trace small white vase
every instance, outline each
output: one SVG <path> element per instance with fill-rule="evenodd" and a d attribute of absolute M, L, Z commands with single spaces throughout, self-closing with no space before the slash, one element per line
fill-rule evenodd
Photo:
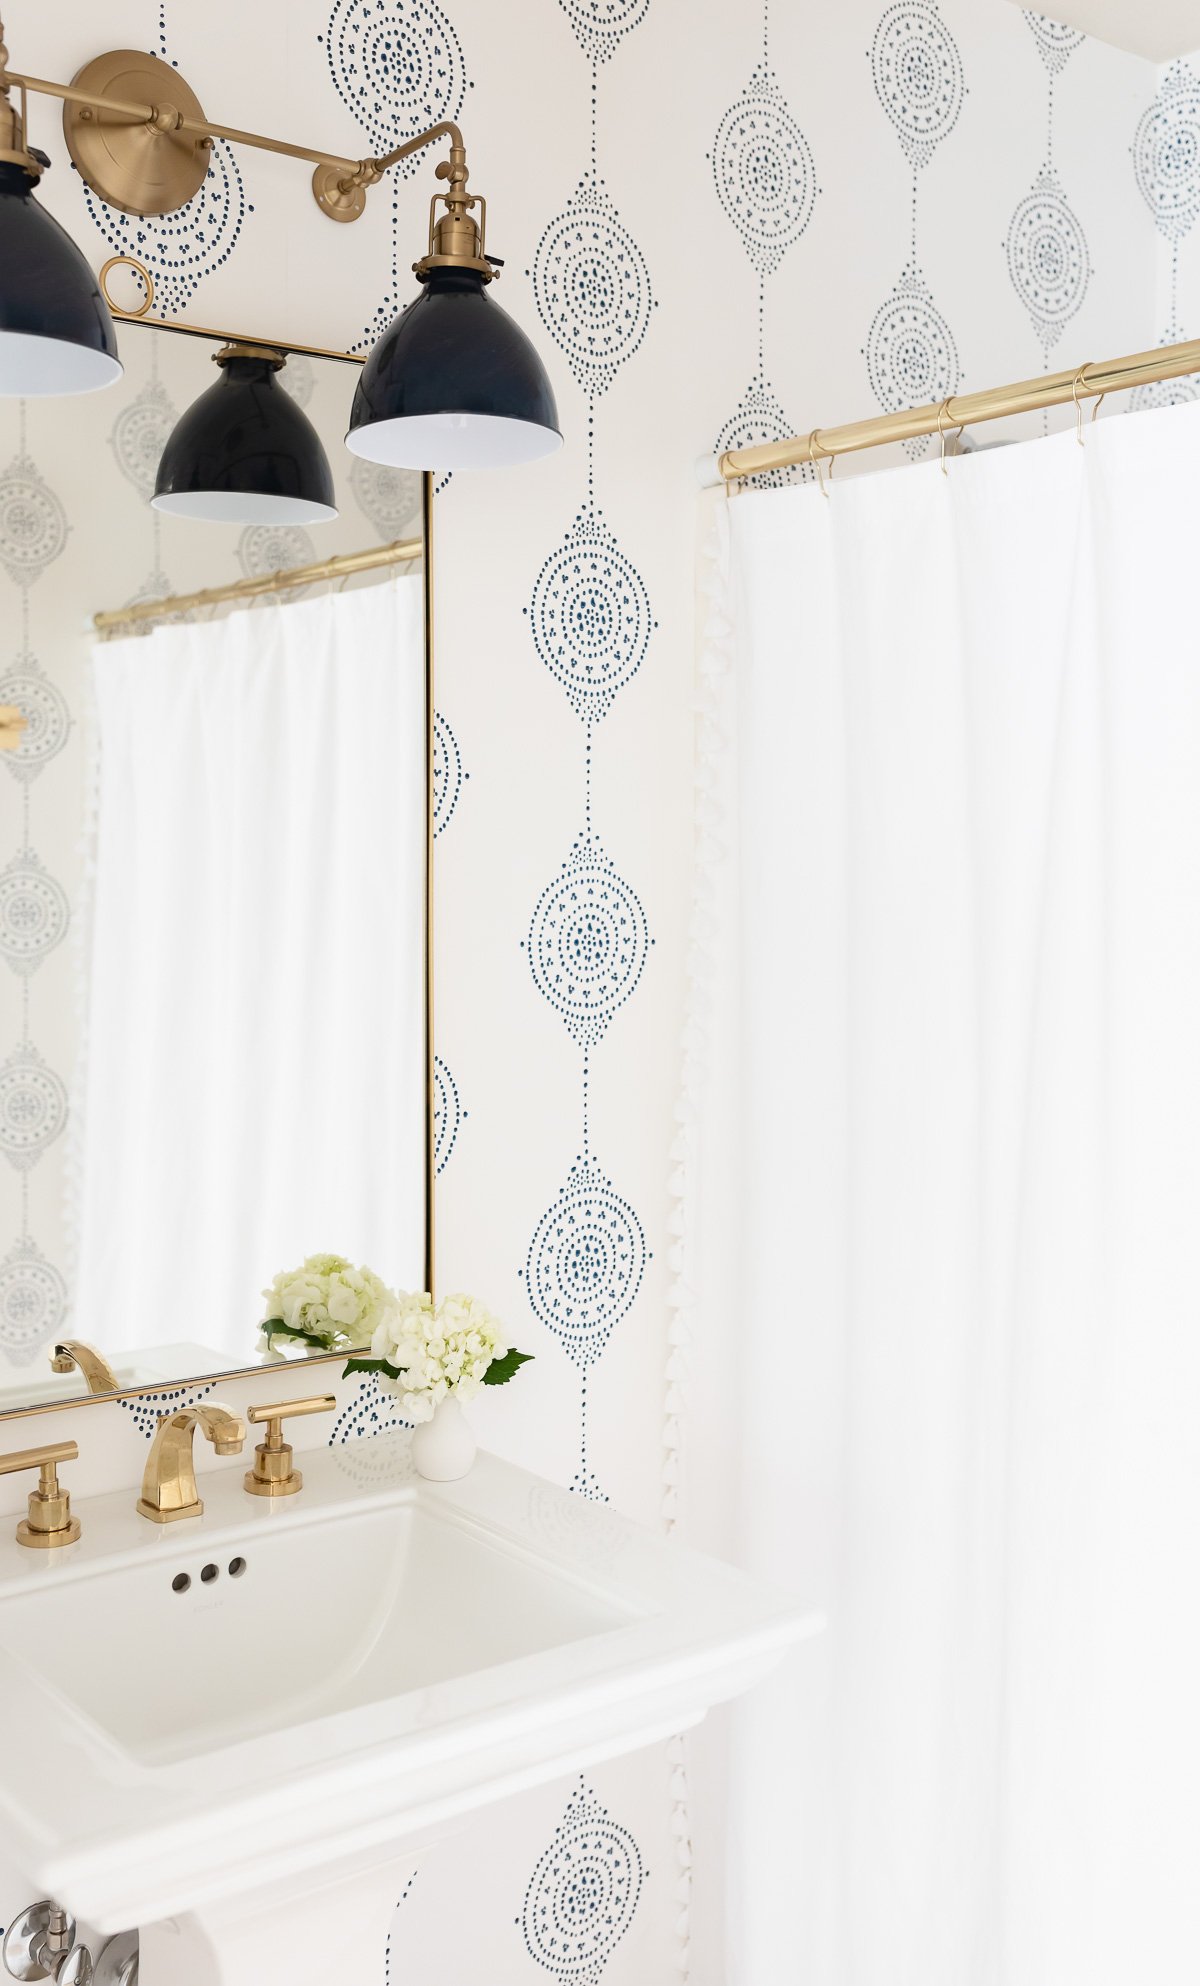
<path fill-rule="evenodd" d="M 433 1418 L 414 1427 L 412 1443 L 412 1458 L 418 1473 L 427 1480 L 445 1482 L 459 1480 L 467 1474 L 476 1456 L 476 1442 L 456 1396 L 448 1395 L 436 1405 Z"/>

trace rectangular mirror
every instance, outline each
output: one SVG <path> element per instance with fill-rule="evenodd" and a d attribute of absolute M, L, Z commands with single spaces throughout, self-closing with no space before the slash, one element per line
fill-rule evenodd
<path fill-rule="evenodd" d="M 430 1286 L 433 1070 L 428 1011 L 432 812 L 431 669 L 425 601 L 428 488 L 420 476 L 354 460 L 342 445 L 358 360 L 294 351 L 268 384 L 305 410 L 333 471 L 336 519 L 228 523 L 164 513 L 150 504 L 164 447 L 179 418 L 219 376 L 211 361 L 225 340 L 164 327 L 121 325 L 125 375 L 111 390 L 70 399 L 0 401 L 0 581 L 4 634 L 0 697 L 27 721 L 1 759 L 9 865 L 0 879 L 0 940 L 10 972 L 0 1105 L 4 1234 L 13 1242 L 0 1273 L 0 1414 L 47 1409 L 116 1389 L 152 1393 L 262 1363 L 257 1331 L 270 1281 L 316 1252 L 337 1252 L 404 1289 Z"/>

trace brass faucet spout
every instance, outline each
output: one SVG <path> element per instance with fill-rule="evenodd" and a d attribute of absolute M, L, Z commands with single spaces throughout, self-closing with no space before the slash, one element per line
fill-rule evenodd
<path fill-rule="evenodd" d="M 66 1340 L 55 1343 L 50 1358 L 51 1369 L 57 1373 L 67 1373 L 77 1368 L 84 1377 L 89 1393 L 98 1394 L 120 1390 L 120 1383 L 109 1363 L 97 1348 L 84 1341 Z"/>
<path fill-rule="evenodd" d="M 198 1426 L 219 1456 L 240 1454 L 245 1440 L 245 1425 L 241 1419 L 220 1405 L 205 1403 L 181 1408 L 160 1419 L 144 1472 L 141 1496 L 137 1505 L 138 1512 L 152 1522 L 165 1523 L 202 1514 L 203 1507 L 196 1484 L 193 1449 L 194 1432 Z"/>

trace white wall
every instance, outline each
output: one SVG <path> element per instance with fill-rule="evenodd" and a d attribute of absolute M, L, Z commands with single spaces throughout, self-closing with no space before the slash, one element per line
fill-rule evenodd
<path fill-rule="evenodd" d="M 993 0 L 763 9 L 744 0 L 523 0 L 519 8 L 475 0 L 165 1 L 165 45 L 214 117 L 359 151 L 380 148 L 439 113 L 462 114 L 476 187 L 489 196 L 491 248 L 507 260 L 498 298 L 533 333 L 551 365 L 568 441 L 560 458 L 503 480 L 456 478 L 438 505 L 438 701 L 465 774 L 439 846 L 438 1031 L 458 1108 L 441 1186 L 442 1280 L 484 1292 L 537 1362 L 479 1416 L 485 1441 L 548 1474 L 660 1522 L 669 1519 L 681 1437 L 669 1346 L 673 1119 L 690 876 L 693 464 L 719 437 L 756 439 L 1143 347 L 1165 331 L 1160 247 L 1129 150 L 1159 80 L 1148 66 Z M 648 1873 L 634 1920 L 583 1963 L 539 1964 L 522 1932 L 528 1889 L 573 1789 L 550 1789 L 473 1831 L 465 1913 L 458 1850 L 422 1869 L 396 1927 L 428 1986 L 541 1979 L 655 1986 L 686 1970 L 689 1897 L 687 1780 L 659 1753 L 593 1775 L 610 1826 L 631 1829 Z M 429 168 L 396 176 L 356 228 L 333 228 L 312 206 L 303 167 L 244 151 L 213 180 L 204 243 L 193 217 L 137 232 L 161 267 L 164 309 L 212 323 L 346 345 L 385 317 L 423 238 Z M 30 841 L 71 901 L 81 794 L 79 723 L 41 760 L 33 744 L 1 768 L 3 861 Z M 104 9 L 11 3 L 6 34 L 16 67 L 65 77 L 102 45 L 158 46 L 156 0 L 109 0 Z M 55 724 L 77 717 L 79 651 L 47 614 L 53 570 L 27 590 L 0 577 L 0 676 L 32 651 Z M 68 948 L 60 944 L 32 975 L 3 974 L 0 1060 L 28 1038 L 65 1081 L 74 1055 Z M 7 1168 L 0 1255 L 26 1231 L 53 1268 L 64 1261 L 61 1135 L 26 1169 Z M 88 206 L 45 105 L 32 135 L 57 157 L 45 196 L 98 263 L 129 230 Z M 90 531 L 85 465 L 60 465 L 55 488 L 68 522 Z M 547 583 L 595 581 L 577 607 L 563 663 Z M 590 644 L 616 655 L 612 701 L 578 688 Z M 0 568 L 25 515 L 13 478 L 0 468 Z M 565 928 L 587 1003 L 545 961 Z M 695 1977 L 717 1978 L 713 1917 L 693 1948 Z M 37 1295 L 28 1258 L 11 1258 L 0 1288 Z M 583 321 L 596 341 L 573 367 L 565 349 Z M 13 1146 L 0 1067 L 0 1153 Z M 698 1866 L 715 1868 L 708 1824 Z"/>

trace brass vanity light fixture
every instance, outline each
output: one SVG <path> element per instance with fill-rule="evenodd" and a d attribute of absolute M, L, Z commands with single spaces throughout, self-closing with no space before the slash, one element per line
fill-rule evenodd
<path fill-rule="evenodd" d="M 73 1543 L 81 1536 L 80 1520 L 71 1514 L 69 1493 L 58 1484 L 57 1468 L 60 1463 L 78 1459 L 78 1443 L 68 1441 L 0 1455 L 0 1476 L 35 1468 L 40 1471 L 38 1486 L 29 1493 L 27 1518 L 20 1521 L 16 1530 L 17 1542 L 28 1547 L 54 1549 Z"/>
<path fill-rule="evenodd" d="M 250 1407 L 247 1412 L 248 1422 L 267 1425 L 267 1439 L 255 1447 L 254 1467 L 245 1474 L 244 1485 L 247 1492 L 262 1497 L 279 1497 L 297 1493 L 302 1488 L 303 1476 L 293 1465 L 293 1451 L 291 1445 L 283 1440 L 282 1423 L 283 1419 L 334 1411 L 337 1405 L 336 1397 L 328 1394 L 272 1405 Z"/>
<path fill-rule="evenodd" d="M 83 1341 L 67 1340 L 55 1343 L 50 1354 L 51 1370 L 62 1375 L 78 1369 L 86 1382 L 89 1393 L 98 1394 L 120 1391 L 120 1381 L 104 1356 L 97 1348 Z"/>
<path fill-rule="evenodd" d="M 381 336 L 363 369 L 351 411 L 347 444 L 355 454 L 383 464 L 432 471 L 512 465 L 545 455 L 562 445 L 555 402 L 547 374 L 530 339 L 486 294 L 502 266 L 486 249 L 486 201 L 470 191 L 463 133 L 446 119 L 381 156 L 358 161 L 210 122 L 179 72 L 154 55 L 119 49 L 88 62 L 69 86 L 0 69 L 0 92 L 13 87 L 61 99 L 67 148 L 82 177 L 98 198 L 131 214 L 146 215 L 175 211 L 195 195 L 205 178 L 214 140 L 243 144 L 312 163 L 314 197 L 323 214 L 343 224 L 359 219 L 369 190 L 398 162 L 440 139 L 449 140 L 449 155 L 435 169 L 447 186 L 431 200 L 427 250 L 413 270 L 424 291 Z M 4 284 L 27 285 L 35 269 L 19 251 L 15 260 L 3 255 Z M 57 310 L 57 296 L 48 289 L 36 297 L 42 334 L 62 338 L 66 332 L 45 329 Z"/>
<path fill-rule="evenodd" d="M 186 1406 L 164 1416 L 159 1421 L 146 1464 L 137 1511 L 151 1521 L 162 1524 L 200 1515 L 204 1506 L 199 1497 L 194 1469 L 193 1440 L 197 1426 L 213 1446 L 217 1456 L 238 1455 L 244 1446 L 246 1427 L 240 1418 L 215 1402 Z"/>

